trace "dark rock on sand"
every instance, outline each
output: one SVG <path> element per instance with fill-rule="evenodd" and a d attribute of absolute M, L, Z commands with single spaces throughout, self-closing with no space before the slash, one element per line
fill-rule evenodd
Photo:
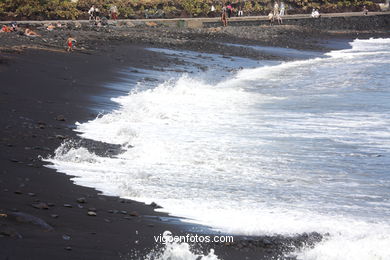
<path fill-rule="evenodd" d="M 83 203 L 81 204 L 86 203 L 86 198 L 82 197 L 80 199 L 79 197 L 76 201 L 79 203 Z"/>
<path fill-rule="evenodd" d="M 61 135 L 57 135 L 54 137 L 61 140 L 65 140 L 67 138 L 65 136 Z"/>
<path fill-rule="evenodd" d="M 42 219 L 32 215 L 26 213 L 20 212 L 12 212 L 8 214 L 7 219 L 15 221 L 21 223 L 26 223 L 31 224 L 37 226 L 46 231 L 51 231 L 55 229 L 47 223 Z"/>
<path fill-rule="evenodd" d="M 154 202 L 153 202 L 149 205 L 152 207 L 156 209 L 161 208 L 162 208 L 162 207 Z"/>
<path fill-rule="evenodd" d="M 41 202 L 40 203 L 36 203 L 32 204 L 32 208 L 33 207 L 37 209 L 49 209 L 49 208 L 48 204 Z"/>
<path fill-rule="evenodd" d="M 140 215 L 137 211 L 133 211 L 129 213 L 129 215 L 135 217 L 139 217 Z"/>
<path fill-rule="evenodd" d="M 0 227 L 0 237 L 4 236 L 7 237 L 21 239 L 22 237 L 22 236 L 19 232 L 12 228 L 8 227 Z"/>
<path fill-rule="evenodd" d="M 71 239 L 72 238 L 68 235 L 64 234 L 65 235 L 62 235 L 63 240 L 66 240 L 67 241 Z"/>
<path fill-rule="evenodd" d="M 64 116 L 63 115 L 60 115 L 56 116 L 55 120 L 60 121 L 65 121 L 66 120 Z"/>

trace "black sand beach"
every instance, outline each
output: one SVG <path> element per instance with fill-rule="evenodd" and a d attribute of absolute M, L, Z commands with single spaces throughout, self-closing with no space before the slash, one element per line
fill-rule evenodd
<path fill-rule="evenodd" d="M 247 57 L 255 59 L 285 59 L 240 48 L 232 48 L 218 44 L 222 42 L 259 44 L 314 50 L 328 50 L 318 43 L 334 38 L 354 38 L 359 32 L 324 32 L 288 26 L 279 27 L 247 28 L 245 34 L 237 34 L 238 28 L 193 30 L 187 29 L 182 31 L 162 28 L 135 28 L 126 30 L 74 31 L 66 28 L 51 35 L 42 30 L 43 38 L 29 38 L 15 34 L 1 35 L 0 42 L 1 121 L 0 222 L 0 259 L 139 259 L 156 246 L 153 237 L 168 229 L 175 234 L 186 233 L 180 225 L 174 225 L 162 220 L 168 215 L 155 212 L 153 206 L 114 197 L 99 195 L 99 191 L 75 185 L 70 181 L 70 177 L 45 167 L 39 156 L 46 157 L 52 154 L 64 139 L 79 139 L 73 130 L 75 121 L 83 122 L 98 116 L 91 108 L 99 105 L 90 97 L 103 95 L 108 91 L 103 84 L 117 80 L 117 72 L 123 67 L 148 68 L 153 69 L 154 65 L 169 66 L 177 61 L 166 56 L 145 50 L 145 47 L 164 47 Z M 271 259 L 282 254 L 294 245 L 312 244 L 322 239 L 319 234 L 301 234 L 294 238 L 273 237 L 251 238 L 237 237 L 234 244 L 207 244 L 203 249 L 214 248 L 217 255 L 224 259 Z M 64 51 L 64 42 L 69 32 L 78 39 L 78 50 L 70 54 Z M 98 153 L 115 152 L 116 147 L 90 141 L 89 148 Z M 363 32 L 364 37 L 389 34 L 385 32 Z"/>

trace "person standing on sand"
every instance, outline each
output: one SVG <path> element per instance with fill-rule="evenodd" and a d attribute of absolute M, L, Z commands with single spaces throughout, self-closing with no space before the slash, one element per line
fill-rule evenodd
<path fill-rule="evenodd" d="M 67 40 L 67 47 L 68 45 L 67 51 L 69 52 L 73 51 L 73 46 L 76 41 L 75 39 L 71 37 L 71 36 L 70 34 Z"/>
<path fill-rule="evenodd" d="M 227 8 L 225 7 L 223 7 L 222 10 L 221 20 L 224 27 L 228 26 L 227 25 Z"/>

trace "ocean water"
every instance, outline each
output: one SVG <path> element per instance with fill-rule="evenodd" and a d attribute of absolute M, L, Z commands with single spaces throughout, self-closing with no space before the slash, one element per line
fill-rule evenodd
<path fill-rule="evenodd" d="M 350 260 L 390 259 L 390 43 L 390 39 L 353 40 L 349 49 L 333 51 L 319 57 L 296 61 L 263 64 L 233 72 L 227 76 L 184 73 L 146 87 L 141 83 L 134 85 L 128 94 L 112 100 L 118 104 L 118 108 L 91 121 L 77 124 L 77 130 L 82 137 L 121 145 L 125 151 L 113 158 L 100 157 L 82 147 L 66 149 L 67 145 L 60 146 L 53 157 L 48 159 L 50 166 L 62 172 L 76 176 L 74 180 L 77 184 L 94 187 L 106 193 L 146 202 L 153 201 L 163 206 L 163 210 L 191 222 L 210 226 L 214 229 L 226 233 L 249 235 L 290 235 L 312 232 L 326 233 L 325 239 L 313 248 L 297 249 L 294 253 L 298 259 Z M 179 245 L 182 251 L 189 251 L 185 245 Z"/>

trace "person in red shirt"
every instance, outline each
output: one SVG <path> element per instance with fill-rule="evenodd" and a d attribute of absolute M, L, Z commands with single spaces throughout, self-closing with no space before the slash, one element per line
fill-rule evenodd
<path fill-rule="evenodd" d="M 75 39 L 70 36 L 69 36 L 67 40 L 67 47 L 68 45 L 67 51 L 69 52 L 73 51 L 73 46 L 76 41 Z"/>

